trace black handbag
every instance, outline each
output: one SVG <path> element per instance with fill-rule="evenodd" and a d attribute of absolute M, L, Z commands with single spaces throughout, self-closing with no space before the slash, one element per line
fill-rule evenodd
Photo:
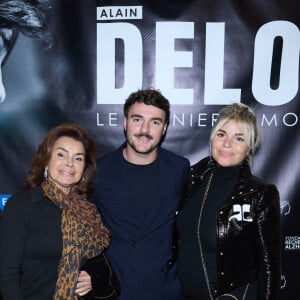
<path fill-rule="evenodd" d="M 121 292 L 120 284 L 116 274 L 111 263 L 106 255 L 102 252 L 101 254 L 93 258 L 87 260 L 84 264 L 81 269 L 87 272 L 91 276 L 92 280 L 92 286 L 93 288 L 91 292 L 81 298 L 85 300 L 94 300 L 98 299 L 98 300 L 102 299 L 109 300 L 117 300 Z"/>

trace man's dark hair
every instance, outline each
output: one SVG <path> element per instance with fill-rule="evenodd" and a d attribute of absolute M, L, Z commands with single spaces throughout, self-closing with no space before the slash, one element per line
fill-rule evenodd
<path fill-rule="evenodd" d="M 43 39 L 45 39 L 45 32 L 46 24 L 44 15 L 44 11 L 49 8 L 48 0 L 0 0 L 0 27 L 11 28 L 21 32 L 28 36 Z"/>
<path fill-rule="evenodd" d="M 169 122 L 170 114 L 170 105 L 168 99 L 163 96 L 160 91 L 153 89 L 146 89 L 144 90 L 139 90 L 129 95 L 125 102 L 123 110 L 124 111 L 124 115 L 127 119 L 128 115 L 128 112 L 130 108 L 133 104 L 137 102 L 139 103 L 143 103 L 147 105 L 151 105 L 161 109 L 165 112 L 166 118 L 166 124 L 170 123 Z"/>

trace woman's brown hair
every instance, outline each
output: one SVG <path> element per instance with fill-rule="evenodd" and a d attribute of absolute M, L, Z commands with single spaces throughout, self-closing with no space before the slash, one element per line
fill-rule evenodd
<path fill-rule="evenodd" d="M 51 129 L 47 134 L 42 142 L 39 146 L 32 160 L 32 164 L 27 176 L 25 179 L 25 183 L 26 187 L 35 187 L 40 185 L 44 179 L 44 171 L 50 159 L 53 149 L 53 147 L 58 138 L 63 137 L 69 137 L 73 139 L 82 143 L 84 147 L 85 151 L 85 167 L 82 179 L 78 184 L 79 191 L 88 195 L 90 195 L 93 184 L 93 175 L 96 168 L 97 151 L 95 142 L 89 137 L 86 130 L 81 126 L 77 124 L 73 123 L 65 123 Z"/>

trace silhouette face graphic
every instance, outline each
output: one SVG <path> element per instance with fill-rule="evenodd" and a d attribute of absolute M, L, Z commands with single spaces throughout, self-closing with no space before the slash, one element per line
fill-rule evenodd
<path fill-rule="evenodd" d="M 14 29 L 2 27 L 0 25 L 0 102 L 4 101 L 6 94 L 2 76 L 2 69 L 3 65 L 12 49 L 16 39 L 17 33 Z"/>

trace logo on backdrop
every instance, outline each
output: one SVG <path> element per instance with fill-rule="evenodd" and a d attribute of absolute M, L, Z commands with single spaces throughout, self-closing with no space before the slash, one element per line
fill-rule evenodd
<path fill-rule="evenodd" d="M 201 112 L 190 112 L 188 108 L 183 111 L 179 112 L 172 112 L 170 118 L 170 127 L 209 127 L 213 126 L 218 116 L 217 112 L 208 113 L 203 111 Z M 258 121 L 261 127 L 276 127 L 280 126 L 289 127 L 293 127 L 297 125 L 299 121 L 298 115 L 292 112 L 286 113 L 279 113 L 264 113 L 258 116 Z M 109 127 L 123 126 L 123 114 L 116 112 L 111 111 L 109 112 L 96 112 L 96 122 L 97 126 L 102 127 L 106 126 Z"/>
<path fill-rule="evenodd" d="M 281 201 L 280 204 L 280 206 L 281 214 L 285 216 L 289 214 L 290 214 L 291 208 L 291 206 L 289 202 L 284 200 L 285 201 Z"/>
<path fill-rule="evenodd" d="M 8 194 L 0 194 L 0 209 L 2 210 L 4 207 L 7 201 L 10 197 L 12 195 Z"/>
<path fill-rule="evenodd" d="M 202 45 L 197 42 L 200 33 L 196 32 L 195 21 L 169 21 L 157 20 L 152 35 L 153 49 L 150 54 L 144 50 L 143 33 L 143 22 L 136 22 L 136 20 L 145 19 L 146 6 L 98 6 L 97 11 L 97 104 L 123 104 L 124 100 L 130 93 L 144 86 L 153 86 L 161 90 L 164 95 L 174 104 L 181 105 L 194 104 L 195 92 L 190 83 L 192 77 L 188 78 L 189 83 L 184 84 L 182 78 L 186 77 L 186 70 L 192 71 L 195 67 L 194 56 L 196 51 L 179 50 L 173 45 L 189 39 L 198 47 Z M 275 106 L 286 104 L 293 100 L 298 91 L 300 34 L 298 26 L 292 22 L 279 20 L 264 23 L 257 31 L 252 45 L 254 49 L 253 70 L 251 88 L 256 101 L 264 105 Z M 205 105 L 227 105 L 233 102 L 241 102 L 242 88 L 224 88 L 226 73 L 223 66 L 226 59 L 225 36 L 232 34 L 226 30 L 226 22 L 205 22 L 205 55 L 203 63 L 205 72 L 203 76 L 204 85 L 203 94 L 203 101 Z M 274 42 L 278 37 L 282 39 L 284 44 L 282 48 L 279 72 L 279 86 L 275 89 L 270 86 Z M 145 79 L 144 72 L 146 68 L 145 61 L 153 61 L 152 65 L 148 66 L 148 73 L 155 73 L 154 78 Z M 189 19 L 198 20 L 200 16 L 196 14 Z M 181 80 L 181 88 L 176 87 Z M 123 70 L 118 73 L 116 69 Z"/>
<path fill-rule="evenodd" d="M 207 127 L 213 122 L 214 114 L 209 115 L 202 111 L 198 113 L 193 106 L 196 98 L 201 98 L 205 106 L 216 105 L 227 105 L 233 102 L 242 102 L 242 88 L 229 88 L 224 86 L 225 77 L 224 62 L 226 58 L 225 37 L 231 33 L 226 26 L 226 22 L 205 22 L 205 55 L 203 63 L 205 72 L 202 79 L 204 87 L 201 91 L 191 87 L 193 78 L 186 73 L 195 69 L 195 58 L 196 50 L 182 50 L 173 46 L 189 39 L 196 47 L 202 44 L 198 42 L 199 34 L 195 28 L 195 22 L 154 20 L 155 26 L 148 41 L 153 41 L 153 51 L 146 51 L 143 36 L 144 22 L 137 22 L 147 18 L 147 6 L 132 6 L 116 5 L 114 6 L 98 6 L 96 15 L 97 37 L 97 104 L 122 105 L 129 94 L 145 86 L 151 86 L 160 90 L 170 101 L 171 105 L 185 105 L 185 112 L 173 113 L 170 124 L 173 127 Z M 299 59 L 300 37 L 298 28 L 293 22 L 278 20 L 264 23 L 258 30 L 253 45 L 254 51 L 253 72 L 252 81 L 250 87 L 256 101 L 266 106 L 278 106 L 286 104 L 293 100 L 299 89 Z M 292 111 L 281 112 L 275 113 L 263 112 L 257 117 L 261 127 L 293 127 L 300 123 L 298 114 Z M 275 89 L 270 86 L 271 69 L 274 46 L 274 40 L 280 37 L 286 46 L 282 48 L 280 66 L 278 75 L 280 79 L 278 87 Z M 122 118 L 117 111 L 110 111 L 96 114 L 96 124 L 100 127 L 109 127 L 122 126 Z M 200 16 L 195 13 L 190 19 L 198 20 Z M 145 72 L 154 76 L 145 76 Z M 188 78 L 185 84 L 183 78 Z M 202 80 L 197 77 L 194 81 Z"/>
<path fill-rule="evenodd" d="M 285 245 L 284 249 L 288 251 L 299 250 L 300 250 L 300 236 L 285 236 L 285 238 L 284 245 Z"/>

